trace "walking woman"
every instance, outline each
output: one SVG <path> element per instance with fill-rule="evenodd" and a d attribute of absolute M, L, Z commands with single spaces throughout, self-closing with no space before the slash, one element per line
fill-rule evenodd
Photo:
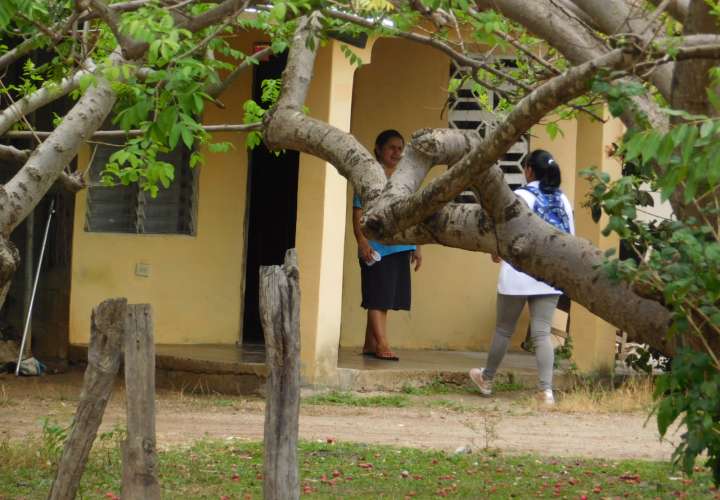
<path fill-rule="evenodd" d="M 529 303 L 531 330 L 531 337 L 534 344 L 539 380 L 538 400 L 549 405 L 555 404 L 552 385 L 554 358 L 554 349 L 550 338 L 552 318 L 561 292 L 515 269 L 509 263 L 502 261 L 497 290 L 497 310 L 496 327 L 485 368 L 472 368 L 468 374 L 484 396 L 491 396 L 493 379 L 504 357 L 517 322 L 525 303 Z M 560 189 L 561 177 L 559 166 L 550 153 L 543 150 L 535 150 L 527 158 L 524 164 L 524 173 L 528 184 L 514 191 L 536 214 L 560 230 L 571 234 L 575 233 L 572 208 L 569 201 Z M 495 262 L 501 261 L 497 256 L 492 256 Z"/>
<path fill-rule="evenodd" d="M 362 307 L 367 309 L 367 322 L 363 354 L 383 360 L 398 361 L 399 359 L 391 349 L 387 337 L 387 310 L 410 310 L 411 298 L 410 265 L 413 264 L 415 272 L 420 268 L 422 261 L 420 248 L 412 245 L 386 245 L 366 238 L 361 231 L 362 204 L 359 196 L 355 195 L 353 199 L 353 228 L 358 247 L 358 253 L 361 271 Z M 377 135 L 374 151 L 376 158 L 383 167 L 388 179 L 392 176 L 401 158 L 404 147 L 404 138 L 397 130 L 386 130 Z"/>

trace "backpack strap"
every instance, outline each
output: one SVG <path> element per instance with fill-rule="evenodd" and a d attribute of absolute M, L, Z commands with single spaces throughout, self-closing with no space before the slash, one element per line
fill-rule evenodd
<path fill-rule="evenodd" d="M 537 197 L 540 195 L 540 190 L 535 186 L 525 185 L 518 188 L 516 189 L 519 190 L 525 190 Z"/>

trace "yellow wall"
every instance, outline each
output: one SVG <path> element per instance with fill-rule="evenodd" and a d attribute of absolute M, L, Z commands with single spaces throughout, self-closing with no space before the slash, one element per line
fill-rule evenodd
<path fill-rule="evenodd" d="M 571 312 L 571 333 L 574 343 L 573 358 L 581 371 L 600 370 L 607 370 L 611 368 L 614 360 L 616 328 L 594 315 L 578 304 L 573 302 Z M 616 178 L 621 175 L 621 166 L 618 161 L 605 155 L 604 147 L 616 141 L 623 135 L 623 124 L 617 119 L 608 119 L 605 124 L 594 121 L 584 115 L 579 115 L 578 122 L 577 171 L 594 166 Z M 584 195 L 575 200 L 576 231 L 578 236 L 584 237 L 601 249 L 618 248 L 619 241 L 616 235 L 605 237 L 600 233 L 607 224 L 606 215 L 597 223 L 593 222 L 588 208 L 582 207 Z M 589 192 L 589 183 L 577 174 L 576 181 L 578 194 Z"/>
<path fill-rule="evenodd" d="M 205 153 L 206 163 L 201 169 L 199 178 L 196 235 L 141 235 L 85 232 L 86 191 L 77 194 L 75 210 L 70 317 L 70 343 L 84 343 L 89 339 L 91 308 L 106 298 L 123 295 L 132 303 L 151 303 L 154 311 L 156 343 L 233 343 L 240 339 L 243 278 L 247 157 L 244 146 L 245 135 L 234 133 L 214 134 L 215 140 L 233 142 L 235 151 L 225 154 Z M 238 123 L 238 111 L 251 92 L 252 71 L 245 71 L 221 97 L 225 110 L 208 104 L 204 118 L 206 123 Z M 237 47 L 248 51 L 256 39 L 250 34 L 237 40 Z M 139 277 L 134 274 L 137 262 L 150 265 L 150 277 Z M 88 151 L 80 156 L 80 165 L 88 161 Z"/>
<path fill-rule="evenodd" d="M 495 321 L 495 301 L 498 266 L 492 263 L 488 255 L 433 245 L 423 247 L 423 268 L 412 276 L 412 312 L 390 311 L 388 329 L 391 346 L 398 348 L 485 350 L 489 348 Z M 351 130 L 368 149 L 372 148 L 374 139 L 378 132 L 387 128 L 396 128 L 408 139 L 411 133 L 423 127 L 447 127 L 447 116 L 443 111 L 449 74 L 449 59 L 436 51 L 404 40 L 382 39 L 374 44 L 371 63 L 356 71 Z M 346 215 L 341 344 L 345 347 L 358 347 L 363 344 L 367 313 L 360 307 L 360 282 L 356 243 L 352 231 L 350 199 L 353 193 L 349 187 Z M 550 142 L 541 126 L 532 132 L 531 147 L 545 147 L 555 154 L 563 168 L 564 188 L 571 198 L 574 190 L 576 128 L 573 121 L 562 125 L 565 135 Z M 516 347 L 524 339 L 518 333 L 512 341 Z M 518 324 L 519 332 L 527 327 L 527 320 Z M 446 167 L 436 167 L 432 175 L 440 173 Z"/>
<path fill-rule="evenodd" d="M 317 384 L 332 384 L 336 382 L 342 299 L 343 253 L 344 247 L 347 182 L 333 166 L 314 157 L 302 154 L 300 160 L 296 241 L 300 271 L 301 305 L 301 365 L 303 380 Z M 343 55 L 337 42 L 332 42 L 318 52 L 313 79 L 306 103 L 312 116 L 349 132 L 353 89 L 354 68 Z M 367 51 L 355 51 L 362 57 L 367 57 Z"/>

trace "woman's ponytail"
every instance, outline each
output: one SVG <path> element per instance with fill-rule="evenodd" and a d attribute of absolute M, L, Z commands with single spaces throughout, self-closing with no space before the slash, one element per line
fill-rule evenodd
<path fill-rule="evenodd" d="M 540 190 L 545 193 L 551 193 L 557 190 L 561 183 L 561 174 L 559 166 L 551 154 L 547 151 L 538 149 L 533 151 L 528 157 L 526 161 L 528 165 L 532 168 L 535 179 L 539 181 L 540 185 Z"/>

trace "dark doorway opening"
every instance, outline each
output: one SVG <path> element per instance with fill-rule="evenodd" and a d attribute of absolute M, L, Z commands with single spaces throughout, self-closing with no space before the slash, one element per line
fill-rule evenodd
<path fill-rule="evenodd" d="M 286 250 L 295 246 L 299 154 L 295 151 L 287 151 L 279 155 L 270 152 L 261 144 L 249 153 L 248 205 L 247 216 L 246 257 L 242 338 L 242 344 L 263 344 L 264 340 L 259 313 L 259 266 L 282 264 Z M 286 53 L 269 58 L 255 66 L 253 80 L 253 100 L 260 102 L 262 91 L 261 84 L 263 80 L 280 78 L 287 59 Z"/>

